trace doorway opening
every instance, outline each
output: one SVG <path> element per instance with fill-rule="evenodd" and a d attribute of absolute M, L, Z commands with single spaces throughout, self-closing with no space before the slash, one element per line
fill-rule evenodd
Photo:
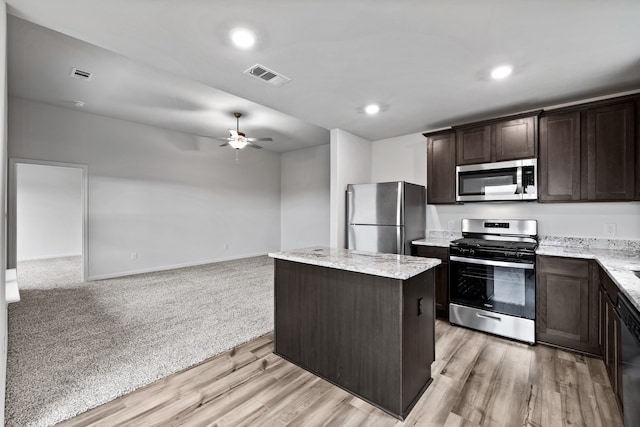
<path fill-rule="evenodd" d="M 82 282 L 88 277 L 87 240 L 87 165 L 20 159 L 10 159 L 9 220 L 7 262 L 9 268 L 17 268 L 20 262 L 40 263 L 44 269 L 50 264 L 56 265 L 62 262 Z"/>

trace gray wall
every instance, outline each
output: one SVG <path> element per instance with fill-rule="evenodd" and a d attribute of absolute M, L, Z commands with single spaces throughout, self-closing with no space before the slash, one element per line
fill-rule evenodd
<path fill-rule="evenodd" d="M 89 279 L 190 265 L 266 253 L 280 248 L 280 155 L 264 150 L 241 150 L 240 164 L 236 165 L 234 151 L 208 139 L 21 99 L 9 97 L 9 156 L 13 157 L 83 164 L 88 165 L 89 177 L 88 237 Z M 131 259 L 135 251 L 137 259 Z"/>
<path fill-rule="evenodd" d="M 8 163 L 7 158 L 7 140 L 6 136 L 7 124 L 6 120 L 7 106 L 6 71 L 7 67 L 6 60 L 6 36 L 7 32 L 6 17 L 6 5 L 4 1 L 0 1 L 0 83 L 0 118 L 0 198 L 2 209 L 0 217 L 0 251 L 6 255 L 6 210 L 7 168 Z M 0 328 L 1 332 L 0 341 L 0 425 L 4 425 L 4 410 L 6 375 L 7 345 L 7 311 L 5 281 L 6 267 L 6 256 L 0 256 Z"/>
<path fill-rule="evenodd" d="M 281 246 L 282 250 L 321 245 L 329 246 L 329 215 L 330 193 L 330 144 L 325 145 L 282 153 L 281 158 Z"/>
<path fill-rule="evenodd" d="M 371 142 L 367 140 L 340 129 L 333 129 L 330 133 L 331 157 L 330 236 L 330 247 L 344 248 L 346 241 L 346 201 L 346 185 L 351 184 L 371 183 Z"/>
<path fill-rule="evenodd" d="M 17 261 L 76 255 L 80 255 L 82 250 L 82 169 L 28 164 L 16 164 L 17 204 Z"/>

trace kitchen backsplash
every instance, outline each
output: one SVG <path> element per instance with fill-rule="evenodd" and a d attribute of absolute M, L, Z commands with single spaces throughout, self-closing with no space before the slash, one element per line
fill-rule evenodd
<path fill-rule="evenodd" d="M 457 231 L 441 230 L 428 230 L 426 238 L 429 239 L 446 239 L 453 240 L 457 239 L 462 238 L 462 233 Z"/>

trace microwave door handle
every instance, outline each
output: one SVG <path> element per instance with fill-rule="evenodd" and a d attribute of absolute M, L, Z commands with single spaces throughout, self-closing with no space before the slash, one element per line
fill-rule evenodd
<path fill-rule="evenodd" d="M 517 185 L 515 194 L 522 194 L 524 193 L 523 184 L 523 179 L 522 174 L 523 176 L 522 166 L 518 166 L 516 170 L 516 183 Z"/>

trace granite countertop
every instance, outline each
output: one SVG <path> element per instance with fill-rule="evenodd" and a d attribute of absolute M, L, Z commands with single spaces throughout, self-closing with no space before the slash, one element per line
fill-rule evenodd
<path fill-rule="evenodd" d="M 334 248 L 320 247 L 311 247 L 282 252 L 268 253 L 273 258 L 332 268 L 401 280 L 405 280 L 441 264 L 439 259 L 390 254 L 385 254 Z"/>
<path fill-rule="evenodd" d="M 425 238 L 417 240 L 410 242 L 414 245 L 427 246 L 440 247 L 444 247 L 448 248 L 452 240 L 448 238 Z"/>
<path fill-rule="evenodd" d="M 444 230 L 430 230 L 425 238 L 412 241 L 411 243 L 415 245 L 428 246 L 440 247 L 444 247 L 449 248 L 451 241 L 456 240 L 462 238 L 462 234 L 460 232 L 456 232 Z"/>
<path fill-rule="evenodd" d="M 640 278 L 635 275 L 632 270 L 640 270 L 640 251 L 632 249 L 617 249 L 595 248 L 587 246 L 576 247 L 572 246 L 558 246 L 541 243 L 535 253 L 541 255 L 578 258 L 589 259 L 595 259 L 603 268 L 618 286 L 622 292 L 638 311 L 640 311 Z"/>

